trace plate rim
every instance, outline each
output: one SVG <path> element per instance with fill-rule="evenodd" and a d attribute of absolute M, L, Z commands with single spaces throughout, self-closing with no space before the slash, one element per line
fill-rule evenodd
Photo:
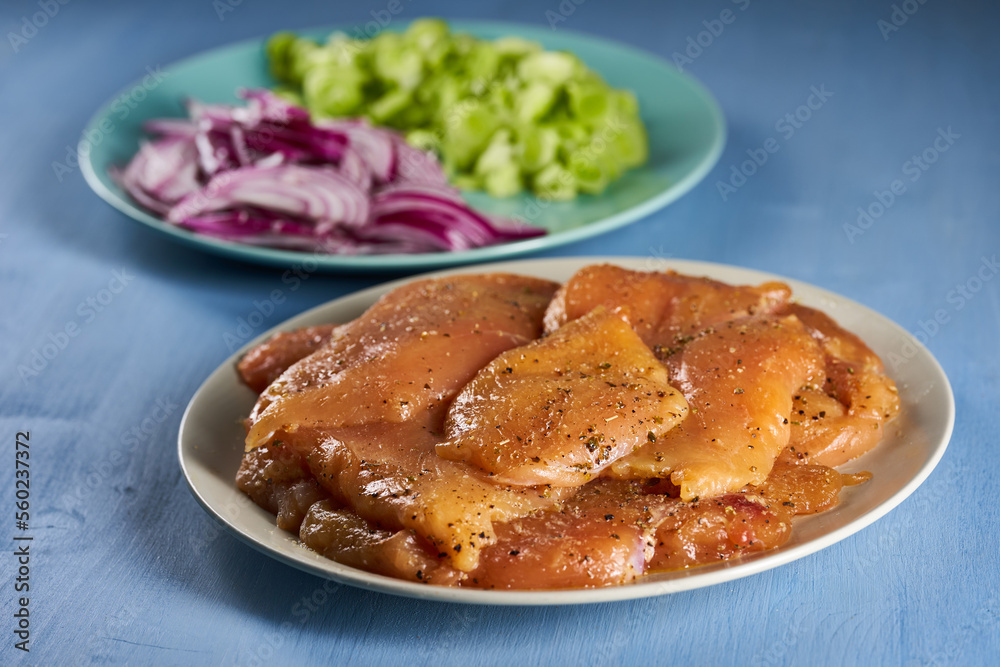
<path fill-rule="evenodd" d="M 902 503 L 928 478 L 942 458 L 953 435 L 955 419 L 954 392 L 944 370 L 930 351 L 913 335 L 891 319 L 854 300 L 810 283 L 755 269 L 729 264 L 671 258 L 654 260 L 662 267 L 702 275 L 735 270 L 753 281 L 781 280 L 791 286 L 795 295 L 802 287 L 820 297 L 832 298 L 874 320 L 915 347 L 919 359 L 934 376 L 944 400 L 945 417 L 939 437 L 925 462 L 896 492 L 856 518 L 802 544 L 757 553 L 742 559 L 670 573 L 667 580 L 638 582 L 602 588 L 531 591 L 503 591 L 442 587 L 413 583 L 360 570 L 334 562 L 302 546 L 296 537 L 273 526 L 273 516 L 246 499 L 254 510 L 266 514 L 274 531 L 286 536 L 299 558 L 275 549 L 255 539 L 224 516 L 202 494 L 192 476 L 184 439 L 195 409 L 225 373 L 235 379 L 234 363 L 248 350 L 277 332 L 301 326 L 298 322 L 332 309 L 341 309 L 372 302 L 387 291 L 411 281 L 440 276 L 500 271 L 532 275 L 530 267 L 545 264 L 567 272 L 588 264 L 606 262 L 632 268 L 648 258 L 633 256 L 579 256 L 559 258 L 516 260 L 441 270 L 379 283 L 309 308 L 265 331 L 224 360 L 201 384 L 185 407 L 178 431 L 178 459 L 187 484 L 198 503 L 213 519 L 242 542 L 280 562 L 337 583 L 408 598 L 470 604 L 538 606 L 600 603 L 645 598 L 709 587 L 776 568 L 822 550 L 866 528 Z"/>
<path fill-rule="evenodd" d="M 108 114 L 116 100 L 140 83 L 138 79 L 129 83 L 100 106 L 86 123 L 77 146 L 77 154 L 81 156 L 80 169 L 86 183 L 96 195 L 128 218 L 184 244 L 210 253 L 260 265 L 286 268 L 307 261 L 317 262 L 319 272 L 375 272 L 438 269 L 486 261 L 498 261 L 569 244 L 604 234 L 642 219 L 678 200 L 703 181 L 721 158 L 729 134 L 725 116 L 717 99 L 701 81 L 680 69 L 659 54 L 613 39 L 576 30 L 567 29 L 559 31 L 575 40 L 627 51 L 662 68 L 687 86 L 705 107 L 712 124 L 712 142 L 704 156 L 685 176 L 657 194 L 611 216 L 571 229 L 539 237 L 455 252 L 371 255 L 333 255 L 311 252 L 301 252 L 234 243 L 199 235 L 165 222 L 107 186 L 98 174 L 92 162 L 92 151 L 86 138 Z M 448 24 L 458 30 L 486 30 L 500 27 L 516 31 L 541 32 L 542 25 L 504 21 L 448 19 Z M 162 69 L 167 71 L 215 54 L 263 43 L 268 36 L 259 36 L 222 44 L 173 61 Z M 344 23 L 295 30 L 296 34 L 327 33 L 351 28 Z M 415 18 L 396 24 L 403 29 Z"/>

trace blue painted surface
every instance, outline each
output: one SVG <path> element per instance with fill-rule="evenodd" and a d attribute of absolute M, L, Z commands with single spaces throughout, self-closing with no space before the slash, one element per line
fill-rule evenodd
<path fill-rule="evenodd" d="M 997 416 L 999 280 L 991 263 L 1000 252 L 1000 133 L 995 119 L 1000 100 L 1000 44 L 994 35 L 1000 12 L 988 2 L 896 2 L 915 12 L 884 36 L 878 21 L 892 22 L 893 2 L 583 2 L 404 2 L 404 13 L 548 23 L 547 12 L 576 9 L 557 25 L 624 41 L 669 58 L 684 51 L 727 8 L 735 18 L 685 66 L 716 94 L 729 120 L 730 140 L 720 163 L 702 184 L 674 205 L 614 234 L 551 251 L 552 256 L 622 254 L 680 257 L 744 265 L 812 282 L 869 305 L 917 333 L 937 315 L 943 320 L 927 341 L 954 384 L 958 414 L 953 442 L 938 469 L 912 497 L 873 526 L 813 556 L 753 577 L 694 592 L 633 602 L 571 608 L 478 608 L 418 602 L 333 586 L 277 563 L 219 531 L 191 497 L 178 468 L 174 444 L 182 407 L 206 375 L 230 353 L 223 339 L 277 286 L 287 294 L 259 330 L 316 304 L 376 282 L 377 277 L 312 276 L 292 287 L 279 272 L 203 255 L 143 229 L 96 198 L 72 165 L 59 169 L 94 109 L 145 71 L 211 47 L 282 28 L 369 20 L 388 3 L 238 3 L 219 17 L 220 2 L 69 2 L 15 50 L 9 38 L 46 3 L 15 0 L 0 7 L 0 293 L 4 298 L 0 423 L 6 472 L 3 492 L 5 545 L 13 545 L 15 433 L 31 433 L 31 654 L 14 650 L 15 557 L 0 557 L 3 575 L 0 660 L 5 664 L 383 664 L 405 659 L 422 664 L 754 664 L 997 664 L 1000 630 Z M 772 136 L 780 148 L 724 201 L 718 187 Z M 844 230 L 898 178 L 906 190 L 859 234 Z M 781 120 L 809 101 L 813 88 L 833 93 L 797 129 Z M 52 356 L 36 377 L 18 377 L 35 352 Z M 926 152 L 936 162 L 914 172 L 913 156 Z M 75 324 L 63 350 L 45 346 Z M 935 156 L 935 138 L 951 131 L 951 145 Z"/>

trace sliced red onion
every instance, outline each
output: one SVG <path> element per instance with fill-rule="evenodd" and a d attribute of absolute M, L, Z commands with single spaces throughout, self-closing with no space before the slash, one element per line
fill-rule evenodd
<path fill-rule="evenodd" d="M 246 139 L 244 130 L 239 125 L 233 125 L 229 130 L 231 144 L 233 148 L 236 160 L 240 166 L 248 166 L 254 163 L 254 157 L 249 150 L 246 144 Z"/>
<path fill-rule="evenodd" d="M 200 188 L 198 177 L 197 151 L 193 137 L 173 136 L 157 141 L 143 144 L 137 154 L 124 170 L 117 174 L 118 181 L 126 191 L 149 208 L 159 213 L 166 213 L 172 204 Z"/>
<path fill-rule="evenodd" d="M 373 179 L 372 174 L 367 163 L 355 149 L 348 147 L 344 152 L 337 170 L 341 175 L 357 185 L 361 189 L 366 192 L 371 189 Z"/>
<path fill-rule="evenodd" d="M 200 128 L 195 137 L 195 142 L 198 152 L 198 162 L 203 173 L 209 176 L 238 167 L 240 163 L 238 152 L 233 143 L 233 138 L 229 128 L 222 130 Z"/>
<path fill-rule="evenodd" d="M 232 122 L 232 107 L 220 104 L 206 104 L 189 98 L 185 103 L 190 119 L 197 125 L 203 121 L 214 125 L 225 126 Z"/>
<path fill-rule="evenodd" d="M 357 151 L 367 164 L 375 182 L 379 184 L 384 184 L 391 181 L 395 172 L 397 161 L 397 151 L 395 146 L 394 135 L 382 129 L 370 126 L 367 122 L 354 120 L 340 120 L 332 121 L 328 120 L 318 123 L 321 127 L 339 131 L 347 136 L 351 147 Z"/>
<path fill-rule="evenodd" d="M 499 240 L 512 240 L 536 236 L 545 232 L 532 228 L 500 228 L 489 219 L 466 205 L 449 191 L 439 188 L 399 186 L 387 192 L 377 194 L 372 207 L 372 222 L 363 232 L 371 238 L 404 238 L 431 244 L 441 250 L 463 250 L 493 243 Z"/>
<path fill-rule="evenodd" d="M 143 123 L 143 129 L 150 134 L 162 137 L 191 137 L 195 135 L 197 131 L 197 127 L 195 123 L 188 119 L 153 119 Z"/>
<path fill-rule="evenodd" d="M 396 169 L 392 182 L 448 186 L 447 178 L 436 157 L 431 152 L 421 150 L 408 144 L 402 137 L 394 136 L 393 142 L 396 153 Z"/>
<path fill-rule="evenodd" d="M 112 170 L 113 177 L 140 204 L 192 232 L 231 242 L 301 251 L 353 255 L 454 251 L 545 234 L 544 230 L 495 221 L 469 207 L 456 189 L 450 186 L 434 155 L 408 145 L 398 134 L 357 120 L 311 122 L 307 112 L 262 89 L 241 92 L 248 105 L 242 108 L 188 101 L 189 120 L 165 119 L 148 121 L 145 129 L 161 138 L 143 145 L 124 170 Z"/>
<path fill-rule="evenodd" d="M 233 108 L 232 117 L 239 122 L 245 125 L 255 125 L 263 121 L 285 124 L 311 125 L 311 121 L 308 111 L 303 108 L 290 104 L 285 100 L 265 89 L 245 89 L 238 92 L 239 96 L 249 102 L 248 106 L 243 108 Z"/>
<path fill-rule="evenodd" d="M 286 161 L 284 156 L 280 153 L 274 153 L 259 159 L 254 162 L 254 166 L 261 168 L 266 168 L 284 164 Z"/>
<path fill-rule="evenodd" d="M 425 197 L 433 199 L 444 199 L 458 204 L 465 205 L 465 201 L 457 189 L 449 185 L 422 183 L 414 183 L 397 181 L 378 189 L 374 194 L 374 199 L 380 206 L 388 207 L 409 197 Z"/>
<path fill-rule="evenodd" d="M 212 212 L 186 218 L 182 225 L 193 230 L 218 236 L 228 236 L 235 237 L 270 233 L 315 238 L 315 228 L 310 222 L 295 219 L 290 216 L 282 216 L 266 210 L 258 209 L 244 209 Z"/>
<path fill-rule="evenodd" d="M 188 195 L 174 206 L 167 214 L 168 221 L 180 224 L 190 217 L 204 213 L 244 206 L 252 206 L 313 220 L 317 223 L 339 223 L 349 226 L 360 226 L 368 221 L 370 205 L 367 193 L 343 176 L 330 170 L 312 168 L 296 165 L 280 165 L 268 168 L 250 167 L 231 170 L 217 175 L 203 188 Z"/>
<path fill-rule="evenodd" d="M 338 162 L 348 144 L 348 138 L 343 134 L 338 132 L 311 130 L 279 126 L 269 122 L 263 122 L 259 125 L 245 129 L 247 145 L 250 149 L 262 154 L 277 152 L 284 154 L 287 160 L 317 163 Z"/>

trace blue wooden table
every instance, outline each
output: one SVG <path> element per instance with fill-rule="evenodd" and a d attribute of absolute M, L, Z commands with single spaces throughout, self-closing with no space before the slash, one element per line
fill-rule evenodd
<path fill-rule="evenodd" d="M 0 662 L 4 664 L 388 664 L 404 659 L 420 664 L 816 664 L 998 664 L 1000 628 L 998 473 L 998 255 L 1000 251 L 1000 44 L 995 35 L 1000 13 L 991 3 L 930 0 L 811 2 L 745 0 L 681 3 L 587 0 L 482 2 L 404 1 L 401 16 L 435 15 L 517 21 L 593 33 L 632 44 L 672 60 L 713 90 L 728 117 L 729 141 L 720 162 L 703 183 L 675 204 L 619 232 L 550 252 L 552 256 L 612 254 L 700 259 L 762 269 L 820 285 L 878 310 L 924 338 L 951 378 L 959 413 L 952 443 L 938 468 L 913 496 L 873 526 L 817 554 L 762 574 L 693 592 L 623 603 L 557 608 L 492 608 L 413 601 L 334 585 L 276 562 L 222 532 L 194 501 L 177 466 L 176 436 L 183 407 L 208 373 L 230 354 L 224 338 L 279 281 L 280 273 L 206 255 L 166 240 L 117 213 L 88 190 L 73 159 L 83 125 L 98 106 L 148 70 L 211 47 L 284 29 L 339 22 L 364 26 L 388 6 L 384 1 L 304 3 L 224 0 L 145 3 L 9 0 L 0 10 L 0 293 L 3 297 L 0 426 L 5 461 Z M 379 277 L 315 275 L 288 292 L 257 332 L 309 307 L 379 281 Z M 30 558 L 16 556 L 14 465 L 19 431 L 31 434 Z M 30 654 L 16 649 L 20 596 L 30 595 Z M 21 560 L 29 560 L 30 594 L 16 592 Z"/>

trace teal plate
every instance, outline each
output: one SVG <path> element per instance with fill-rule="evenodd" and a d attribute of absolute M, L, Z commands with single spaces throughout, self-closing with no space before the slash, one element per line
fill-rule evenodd
<path fill-rule="evenodd" d="M 298 266 L 305 260 L 326 271 L 390 271 L 428 269 L 499 259 L 535 252 L 589 238 L 629 224 L 673 202 L 700 182 L 719 159 L 725 140 L 725 122 L 718 104 L 703 86 L 656 56 L 624 45 L 583 34 L 513 23 L 452 21 L 452 29 L 491 39 L 511 34 L 540 42 L 546 49 L 572 51 L 612 86 L 635 91 L 650 140 L 650 159 L 644 167 L 627 172 L 599 196 L 583 195 L 570 202 L 543 202 L 526 194 L 501 200 L 479 193 L 467 193 L 468 202 L 484 212 L 505 216 L 518 215 L 549 230 L 547 236 L 464 251 L 400 255 L 324 255 L 256 247 L 217 240 L 171 225 L 135 204 L 109 176 L 109 167 L 125 164 L 138 151 L 144 121 L 154 118 L 184 116 L 183 102 L 187 97 L 213 103 L 237 103 L 237 88 L 270 87 L 275 83 L 268 73 L 261 39 L 237 43 L 188 58 L 165 69 L 158 85 L 143 87 L 139 81 L 121 94 L 143 91 L 146 97 L 130 109 L 115 98 L 98 111 L 86 127 L 80 147 L 82 171 L 90 187 L 107 202 L 130 217 L 166 235 L 209 252 L 256 263 L 280 267 Z M 324 37 L 337 28 L 326 27 L 301 33 L 316 38 Z M 91 147 L 86 137 L 103 137 Z"/>

